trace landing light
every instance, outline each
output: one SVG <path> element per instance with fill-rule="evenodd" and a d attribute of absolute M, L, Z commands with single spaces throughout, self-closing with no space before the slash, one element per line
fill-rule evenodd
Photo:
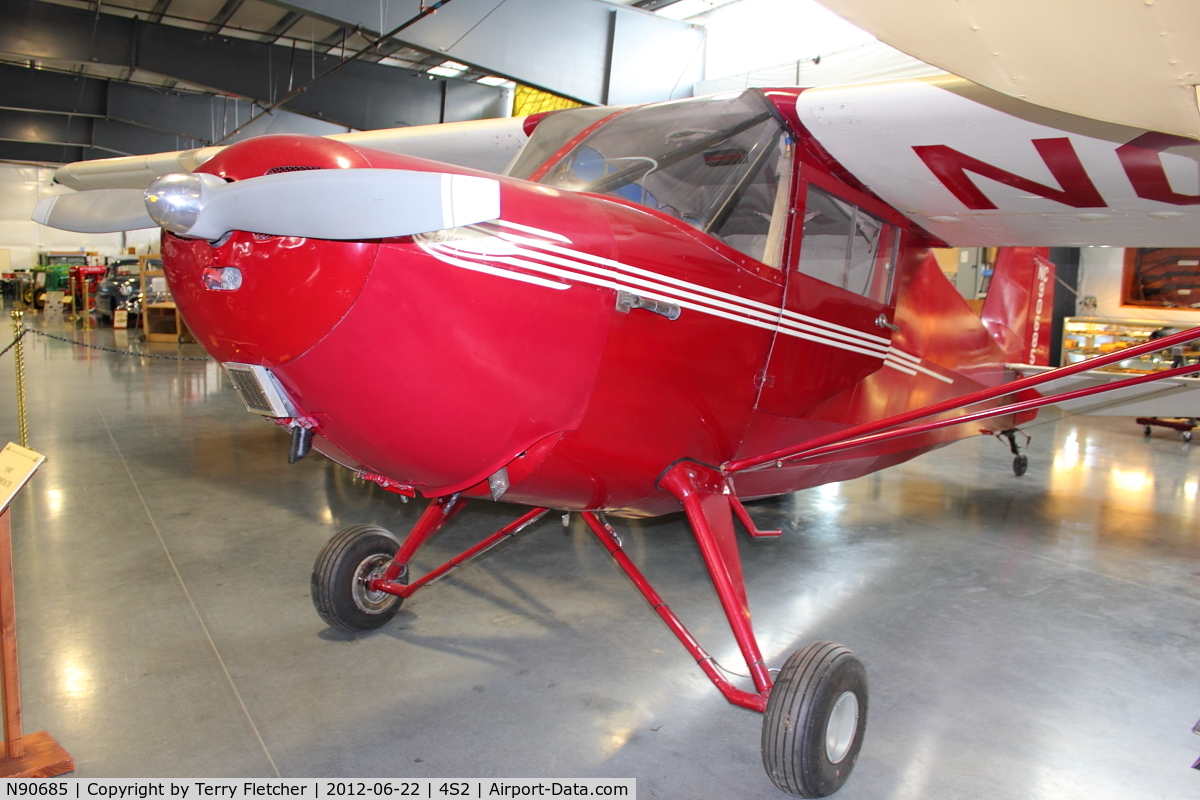
<path fill-rule="evenodd" d="M 240 288 L 242 284 L 242 275 L 239 269 L 235 267 L 210 267 L 205 269 L 202 274 L 203 283 L 207 289 L 215 291 L 234 291 Z"/>

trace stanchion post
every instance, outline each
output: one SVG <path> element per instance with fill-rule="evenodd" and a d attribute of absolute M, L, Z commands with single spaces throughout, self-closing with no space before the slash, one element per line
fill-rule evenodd
<path fill-rule="evenodd" d="M 24 376 L 24 368 L 22 330 L 22 312 L 13 310 L 11 314 L 15 341 L 14 348 L 14 358 L 16 382 L 18 422 L 21 447 L 29 447 L 27 412 Z"/>
<path fill-rule="evenodd" d="M 80 312 L 84 323 L 84 328 L 90 330 L 92 327 L 92 319 L 90 314 L 91 308 L 91 291 L 93 283 L 90 279 L 85 276 L 81 275 L 82 289 L 81 293 L 82 295 L 81 301 L 82 311 Z"/>
<path fill-rule="evenodd" d="M 73 759 L 46 730 L 26 736 L 23 732 L 16 633 L 15 597 L 10 510 L 10 503 L 45 459 L 39 454 L 11 444 L 0 451 L 1 471 L 6 477 L 7 484 L 0 486 L 3 493 L 3 509 L 0 513 L 0 687 L 3 691 L 2 710 L 4 729 L 4 753 L 0 760 L 0 778 L 27 778 L 56 776 L 75 769 Z"/>
<path fill-rule="evenodd" d="M 2 667 L 3 713 L 5 756 L 9 759 L 22 759 L 25 753 L 20 703 L 18 661 L 16 641 L 10 513 L 7 507 L 0 515 L 0 663 Z"/>

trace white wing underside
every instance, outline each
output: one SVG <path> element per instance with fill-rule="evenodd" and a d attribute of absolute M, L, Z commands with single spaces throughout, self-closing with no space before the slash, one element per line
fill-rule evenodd
<path fill-rule="evenodd" d="M 1150 382 L 1127 388 L 1115 388 L 1099 394 L 1056 404 L 1061 409 L 1076 414 L 1103 416 L 1181 418 L 1200 416 L 1200 379 L 1189 377 L 1179 377 Z M 1109 384 L 1116 384 L 1134 375 L 1096 370 L 1090 370 L 1050 382 L 1037 388 L 1046 397 L 1057 393 Z M 1007 366 L 1024 376 L 1040 374 L 1050 371 L 1051 367 L 1018 364 Z"/>
<path fill-rule="evenodd" d="M 1192 137 L 1200 134 L 1196 87 L 1200 80 L 1200 5 L 1192 0 L 910 0 L 888 3 L 877 0 L 818 0 L 821 4 L 898 50 L 986 87 L 1054 110 L 1124 125 Z"/>
<path fill-rule="evenodd" d="M 1200 145 L 1180 138 L 1150 145 L 1156 152 L 1147 153 L 1150 169 L 1131 175 L 1119 149 L 1145 136 L 1147 131 L 1045 109 L 954 77 L 933 77 L 872 84 L 811 89 L 800 94 L 795 107 L 801 123 L 840 164 L 889 204 L 952 246 L 1069 246 L 1200 247 Z M 957 177 L 959 187 L 974 186 L 982 200 L 971 207 L 951 189 Z M 942 176 L 936 175 L 928 160 L 931 147 L 949 155 Z M 1061 148 L 1051 161 L 1038 149 L 1048 142 Z M 1005 177 L 1007 183 L 979 173 L 980 163 Z M 1151 198 L 1157 188 L 1160 195 L 1170 190 L 1173 203 Z M 1054 198 L 1065 193 L 1076 205 Z"/>

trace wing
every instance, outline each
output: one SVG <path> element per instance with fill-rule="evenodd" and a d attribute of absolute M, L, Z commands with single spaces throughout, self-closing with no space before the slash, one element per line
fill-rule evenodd
<path fill-rule="evenodd" d="M 1007 95 L 1072 114 L 1123 125 L 1192 137 L 1200 133 L 1196 91 L 1200 69 L 1200 54 L 1193 45 L 1200 37 L 1200 4 L 1189 2 L 1132 2 L 1128 0 L 1008 0 L 999 3 L 980 0 L 908 0 L 902 3 L 882 3 L 877 0 L 818 0 L 821 4 L 890 45 L 914 57 Z"/>
<path fill-rule="evenodd" d="M 501 172 L 527 139 L 523 118 L 501 118 L 330 135 L 324 138 L 385 151 L 393 152 L 496 173 Z M 114 189 L 145 189 L 157 178 L 165 175 L 193 171 L 223 150 L 221 145 L 190 150 L 78 162 L 61 167 L 55 174 L 56 182 L 77 190 Z"/>
<path fill-rule="evenodd" d="M 1074 116 L 1014 99 L 957 77 L 932 77 L 883 83 L 812 89 L 801 93 L 796 102 L 797 118 L 840 164 L 892 206 L 952 246 L 1200 246 L 1200 144 L 1190 139 Z"/>
<path fill-rule="evenodd" d="M 1181 418 L 1195 417 L 1200 411 L 1200 377 L 1175 377 L 1130 386 L 1121 384 L 1130 378 L 1129 374 L 1100 370 L 1088 370 L 1068 377 L 1052 380 L 1040 387 L 1041 391 L 1054 394 L 1094 387 L 1107 386 L 1111 388 L 1094 396 L 1056 402 L 1057 406 L 1070 413 L 1105 416 Z M 1051 371 L 1049 367 L 1018 364 L 1007 366 L 1023 376 L 1039 375 Z"/>

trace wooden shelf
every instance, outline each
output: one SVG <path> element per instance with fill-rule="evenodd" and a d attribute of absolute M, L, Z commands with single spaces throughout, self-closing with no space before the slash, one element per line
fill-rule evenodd
<path fill-rule="evenodd" d="M 143 304 L 143 325 L 146 341 L 155 342 L 182 343 L 195 341 L 182 318 L 178 313 L 174 301 Z"/>

